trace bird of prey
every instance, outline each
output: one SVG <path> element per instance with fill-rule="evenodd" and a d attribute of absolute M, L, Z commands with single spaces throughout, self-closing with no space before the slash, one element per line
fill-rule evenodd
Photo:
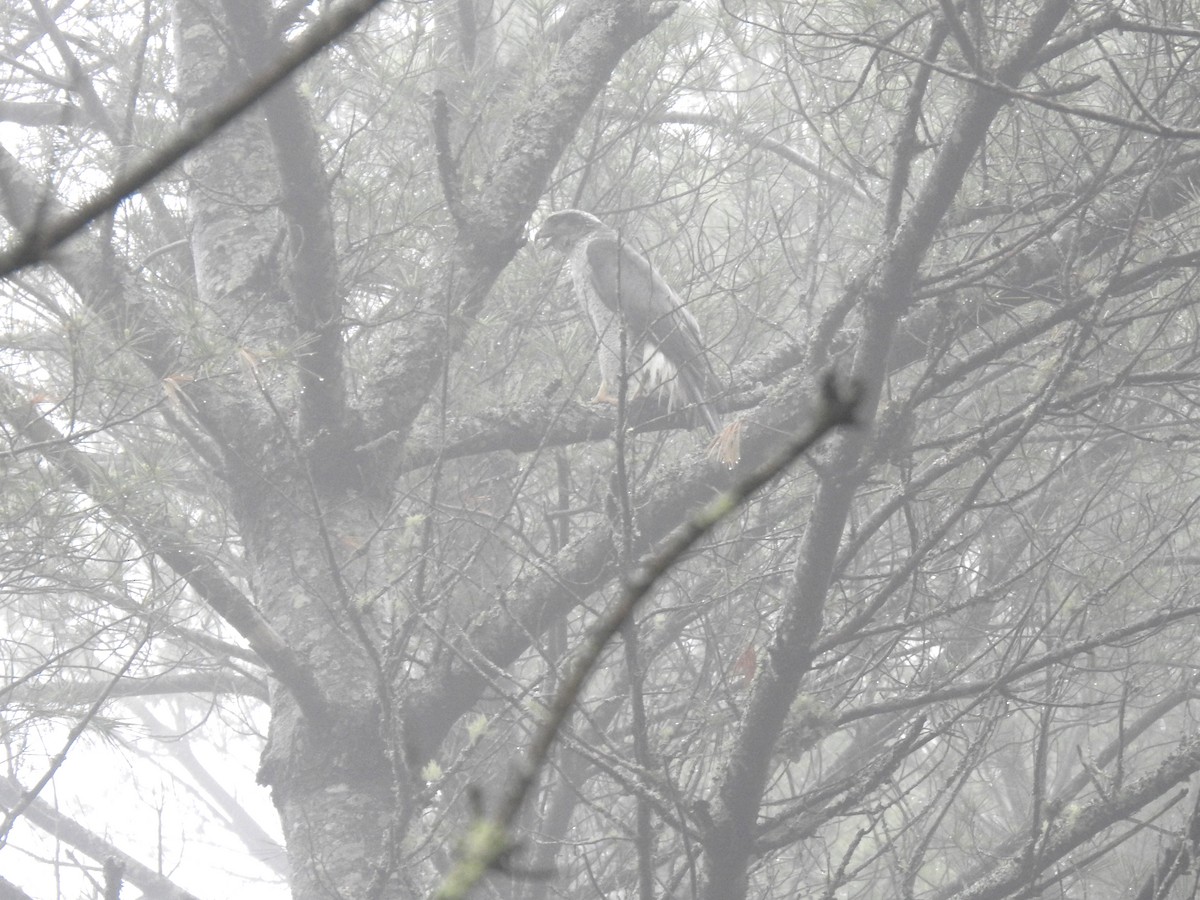
<path fill-rule="evenodd" d="M 581 210 L 569 209 L 550 214 L 536 232 L 536 245 L 555 249 L 565 255 L 577 300 L 586 311 L 596 331 L 601 382 L 596 402 L 615 402 L 623 375 L 627 380 L 628 397 L 665 395 L 668 410 L 689 407 L 714 437 L 713 452 L 730 466 L 737 461 L 736 431 L 723 430 L 709 403 L 721 384 L 715 373 L 697 321 L 648 260 L 596 217 Z"/>

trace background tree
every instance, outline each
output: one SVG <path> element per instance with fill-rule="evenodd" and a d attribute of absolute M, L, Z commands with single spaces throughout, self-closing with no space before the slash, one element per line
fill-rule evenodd
<path fill-rule="evenodd" d="M 1190 9 L 1167 2 L 854 4 L 422 3 L 385 5 L 173 168 L 60 245 L 42 240 L 88 199 L 279 71 L 277 62 L 370 6 L 189 0 L 171 4 L 31 0 L 0 13 L 8 75 L 0 105 L 0 214 L 6 223 L 2 518 L 4 859 L 38 853 L 0 892 L 103 894 L 117 875 L 149 896 L 206 895 L 205 868 L 234 867 L 237 881 L 287 877 L 294 897 L 425 896 L 443 880 L 472 821 L 493 814 L 579 647 L 682 521 L 812 425 L 816 381 L 832 369 L 863 384 L 862 427 L 840 434 L 736 511 L 657 585 L 586 688 L 481 895 L 508 897 L 1189 897 L 1197 810 L 1185 787 L 1197 769 L 1194 569 L 1198 116 Z M 729 389 L 719 405 L 742 423 L 743 463 L 731 473 L 706 458 L 703 438 L 644 405 L 595 408 L 594 340 L 554 261 L 522 248 L 537 208 L 592 209 L 655 260 L 701 320 Z M 118 758 L 129 764 L 113 791 L 72 778 L 71 767 Z M 254 765 L 278 812 L 278 839 L 234 771 Z"/>

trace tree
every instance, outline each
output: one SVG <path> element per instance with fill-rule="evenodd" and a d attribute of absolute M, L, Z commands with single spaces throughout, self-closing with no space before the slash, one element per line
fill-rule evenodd
<path fill-rule="evenodd" d="M 1197 97 L 1188 72 L 1200 36 L 1172 4 L 792 4 L 393 4 L 326 4 L 175 0 L 169 21 L 154 4 L 33 2 L 0 21 L 11 70 L 1 108 L 0 213 L 7 225 L 2 602 L 6 629 L 4 840 L 34 848 L 35 828 L 58 835 L 55 866 L 78 866 L 100 890 L 119 876 L 149 895 L 206 891 L 129 841 L 98 834 L 95 795 L 56 810 L 47 786 L 67 786 L 63 761 L 106 740 L 137 760 L 159 759 L 246 848 L 287 873 L 293 896 L 418 896 L 435 891 L 482 833 L 496 840 L 480 896 L 771 897 L 1171 896 L 1188 892 L 1195 812 L 1182 787 L 1200 766 L 1195 723 L 1193 553 Z M 731 472 L 713 462 L 682 419 L 632 399 L 617 410 L 592 406 L 594 339 L 552 261 L 523 247 L 536 209 L 593 209 L 656 261 L 702 321 L 730 390 L 718 405 L 741 424 L 743 461 Z M 839 432 L 733 510 L 688 554 L 665 553 L 680 525 L 826 418 L 817 384 L 834 371 L 832 398 L 859 383 L 858 428 Z M 620 628 L 537 772 L 521 765 L 599 621 Z M 254 743 L 288 851 L 285 866 L 214 760 L 242 758 Z M 165 163 L 164 146 L 184 159 L 113 207 L 86 199 Z M 483 830 L 522 775 L 534 788 L 511 829 Z M 625 622 L 608 614 L 656 564 L 667 569 Z M 154 803 L 152 782 L 135 770 L 116 807 Z M 330 45 L 253 106 L 254 91 L 322 44 Z M 153 752 L 133 724 L 179 742 Z M 58 242 L 76 207 L 91 224 Z"/>

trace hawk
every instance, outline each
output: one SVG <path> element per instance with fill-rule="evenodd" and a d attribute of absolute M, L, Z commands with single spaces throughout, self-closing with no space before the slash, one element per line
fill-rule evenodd
<path fill-rule="evenodd" d="M 723 430 L 708 402 L 721 385 L 713 367 L 697 321 L 647 259 L 621 239 L 616 232 L 590 213 L 569 208 L 549 215 L 536 233 L 536 243 L 562 252 L 568 265 L 576 298 L 589 315 L 599 341 L 598 358 L 602 380 L 595 401 L 615 403 L 622 375 L 627 379 L 628 397 L 664 395 L 668 410 L 690 407 L 714 438 L 712 451 L 729 466 L 737 461 L 736 425 Z M 627 353 L 622 361 L 622 340 Z"/>

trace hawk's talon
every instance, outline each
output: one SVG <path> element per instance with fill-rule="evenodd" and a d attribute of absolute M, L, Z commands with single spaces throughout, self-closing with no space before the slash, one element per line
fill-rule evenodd
<path fill-rule="evenodd" d="M 596 403 L 601 403 L 616 406 L 620 405 L 620 398 L 610 393 L 607 384 L 602 384 L 596 395 L 591 402 Z M 627 391 L 625 399 L 627 403 L 631 402 L 639 396 L 639 391 L 637 385 L 631 385 Z"/>
<path fill-rule="evenodd" d="M 601 403 L 615 406 L 619 404 L 619 399 L 609 392 L 606 383 L 601 385 L 596 395 L 591 402 L 599 404 Z"/>

